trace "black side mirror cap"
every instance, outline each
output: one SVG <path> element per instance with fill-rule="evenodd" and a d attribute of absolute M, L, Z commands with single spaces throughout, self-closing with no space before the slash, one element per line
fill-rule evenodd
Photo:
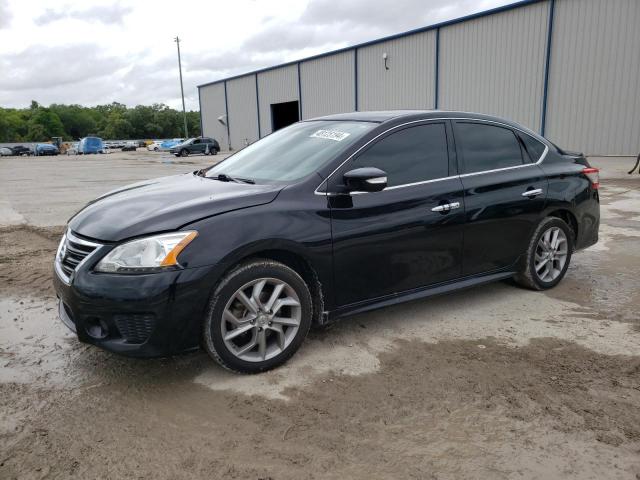
<path fill-rule="evenodd" d="M 347 172 L 343 175 L 344 183 L 348 191 L 352 192 L 356 191 L 369 192 L 378 192 L 384 190 L 387 186 L 387 174 L 383 170 L 373 167 L 362 167 Z"/>

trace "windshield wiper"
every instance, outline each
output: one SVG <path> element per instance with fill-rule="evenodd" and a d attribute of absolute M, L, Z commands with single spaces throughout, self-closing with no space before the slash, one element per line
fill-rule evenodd
<path fill-rule="evenodd" d="M 220 181 L 240 183 L 255 184 L 255 181 L 251 179 L 238 177 L 233 177 L 229 175 L 222 173 L 221 173 L 216 176 L 210 177 L 209 178 L 215 179 Z"/>

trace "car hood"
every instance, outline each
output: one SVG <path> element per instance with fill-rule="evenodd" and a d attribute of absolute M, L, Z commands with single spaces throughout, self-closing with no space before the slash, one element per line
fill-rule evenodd
<path fill-rule="evenodd" d="M 91 202 L 69 221 L 69 228 L 78 234 L 98 240 L 114 242 L 137 236 L 176 229 L 201 219 L 234 210 L 265 204 L 274 200 L 282 187 L 273 185 L 256 185 L 215 180 L 190 173 L 181 175 L 160 178 L 129 185 L 110 192 Z"/>

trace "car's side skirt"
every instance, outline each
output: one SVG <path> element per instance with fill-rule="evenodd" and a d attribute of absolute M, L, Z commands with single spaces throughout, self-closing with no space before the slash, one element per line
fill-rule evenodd
<path fill-rule="evenodd" d="M 393 294 L 378 298 L 344 306 L 332 311 L 323 313 L 321 321 L 322 325 L 346 316 L 365 312 L 405 302 L 447 293 L 509 278 L 514 276 L 517 272 L 509 270 L 465 278 L 446 283 L 429 286 Z"/>

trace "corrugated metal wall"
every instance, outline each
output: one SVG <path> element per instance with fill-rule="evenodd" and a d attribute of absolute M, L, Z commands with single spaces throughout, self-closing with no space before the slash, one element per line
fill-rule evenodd
<path fill-rule="evenodd" d="M 480 112 L 505 117 L 516 121 L 534 130 L 539 130 L 541 123 L 543 83 L 549 6 L 547 1 L 445 27 L 440 30 L 440 86 L 439 107 L 443 109 Z"/>
<path fill-rule="evenodd" d="M 227 82 L 227 99 L 229 112 L 228 117 L 230 130 L 231 144 L 232 148 L 236 150 L 243 148 L 249 143 L 255 142 L 258 138 L 257 104 L 255 82 L 255 75 L 248 75 Z"/>
<path fill-rule="evenodd" d="M 348 51 L 300 63 L 302 107 L 302 118 L 306 119 L 329 114 L 352 111 L 355 109 L 355 60 L 354 51 Z"/>
<path fill-rule="evenodd" d="M 436 38 L 436 31 L 429 31 L 410 36 L 364 47 L 358 49 L 358 110 L 413 109 L 434 109 Z M 387 53 L 387 70 L 383 57 L 383 53 Z"/>
<path fill-rule="evenodd" d="M 537 2 L 439 26 L 439 51 L 436 57 L 436 29 L 411 34 L 300 62 L 300 80 L 296 64 L 258 73 L 261 127 L 263 136 L 271 131 L 270 103 L 298 100 L 298 80 L 301 84 L 302 119 L 355 110 L 356 77 L 359 110 L 417 108 L 433 108 L 435 104 L 435 70 L 438 63 L 438 108 L 482 112 L 515 120 L 538 132 L 542 129 L 547 46 L 551 5 L 554 11 L 548 75 L 545 135 L 561 146 L 591 154 L 612 154 L 635 155 L 640 151 L 640 0 L 542 0 Z M 231 134 L 235 149 L 258 137 L 255 99 L 255 75 L 228 80 L 228 97 Z M 224 138 L 216 119 L 223 112 L 222 83 L 201 87 L 202 117 L 205 133 Z M 382 55 L 387 52 L 389 69 L 385 70 Z"/>
<path fill-rule="evenodd" d="M 290 65 L 288 66 L 264 72 L 258 74 L 259 97 L 260 109 L 260 119 L 261 135 L 264 136 L 272 132 L 271 115 L 271 111 L 270 104 L 279 103 L 299 100 L 297 65 Z"/>
<path fill-rule="evenodd" d="M 548 101 L 548 116 L 546 134 L 550 139 L 567 148 L 591 153 L 612 154 L 637 154 L 640 150 L 640 0 L 558 0 L 555 7 Z"/>
<path fill-rule="evenodd" d="M 221 116 L 226 115 L 224 92 L 224 83 L 219 83 L 210 85 L 200 88 L 200 104 L 203 132 L 203 136 L 207 136 L 215 138 L 223 149 L 227 148 L 228 143 L 226 127 L 216 120 Z"/>

